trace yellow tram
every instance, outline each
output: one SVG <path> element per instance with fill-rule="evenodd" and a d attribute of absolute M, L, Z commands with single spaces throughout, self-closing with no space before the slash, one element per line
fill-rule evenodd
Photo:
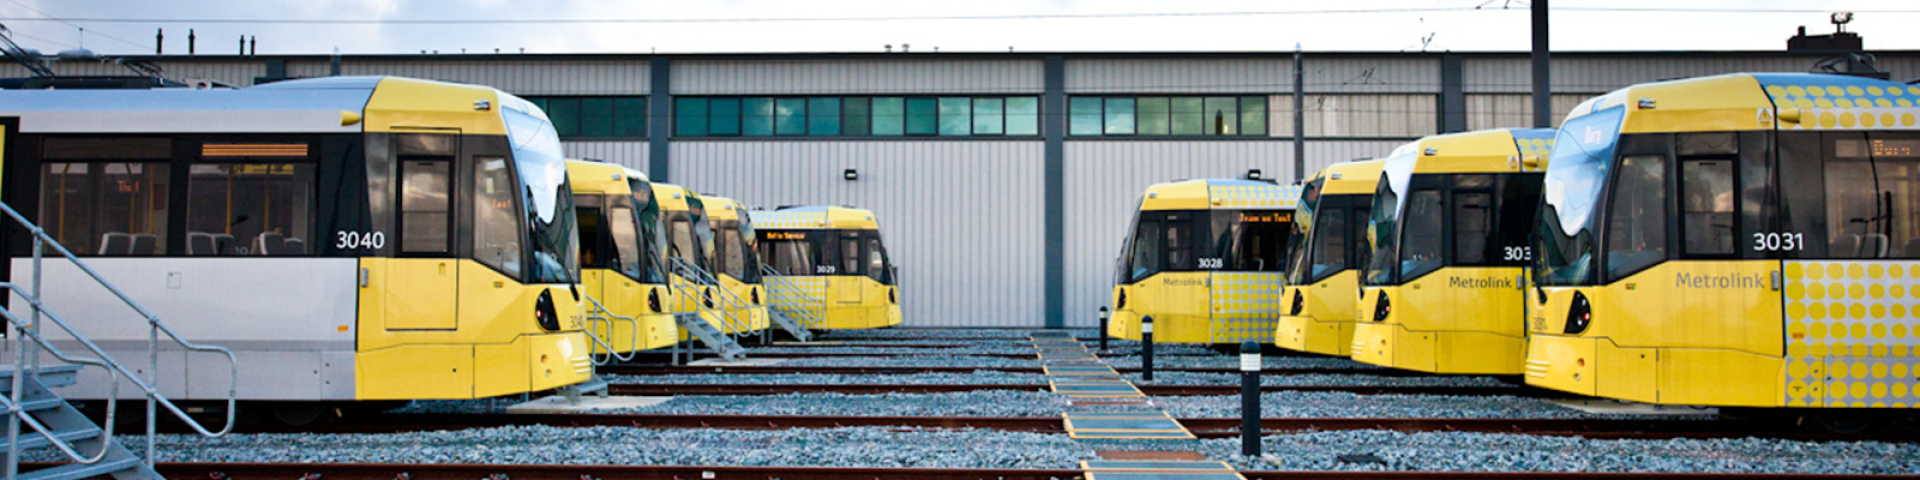
<path fill-rule="evenodd" d="M 1532 229 L 1541 189 L 1540 161 L 1549 148 L 1555 131 L 1548 129 L 1502 129 L 1433 136 L 1401 146 L 1390 155 L 1377 186 L 1366 236 L 1370 259 L 1361 278 L 1362 292 L 1354 314 L 1358 319 L 1350 349 L 1352 358 L 1364 363 L 1432 373 L 1520 375 L 1525 348 L 1525 268 L 1529 260 L 1527 235 Z"/>
<path fill-rule="evenodd" d="M 581 383 L 592 374 L 578 282 L 574 204 L 558 139 L 545 114 L 529 102 L 492 88 L 389 77 L 339 77 L 281 82 L 240 89 L 68 90 L 0 91 L 0 125 L 5 125 L 5 200 L 189 340 L 230 347 L 239 358 L 238 398 L 295 405 L 354 400 L 466 399 L 535 392 Z M 48 261 L 44 302 L 117 358 L 145 358 L 149 324 L 67 262 Z M 229 382 L 203 373 L 228 371 L 218 357 L 174 354 L 177 361 L 161 361 L 158 388 L 171 399 L 225 399 Z M 6 265 L 10 277 L 32 271 L 28 238 L 9 223 L 13 261 Z M 109 384 L 99 370 L 86 370 L 70 398 L 105 398 Z M 27 303 L 15 301 L 10 308 L 24 316 Z M 121 397 L 138 398 L 143 392 L 120 389 Z"/>
<path fill-rule="evenodd" d="M 666 232 L 662 222 L 662 212 L 651 183 L 639 172 L 617 165 L 593 161 L 568 160 L 568 174 L 573 188 L 579 227 L 582 290 L 615 315 L 631 317 L 632 322 L 612 319 L 587 326 L 605 345 L 595 343 L 595 354 L 623 353 L 673 346 L 678 340 L 678 328 L 673 317 L 677 303 L 668 281 L 665 259 Z"/>
<path fill-rule="evenodd" d="M 730 315 L 742 322 L 749 332 L 767 330 L 770 324 L 766 301 L 761 282 L 761 261 L 755 246 L 756 240 L 751 215 L 735 201 L 726 197 L 707 196 L 702 198 L 706 206 L 713 235 L 713 249 L 709 252 L 712 268 L 710 272 L 727 292 L 727 301 L 722 302 Z"/>
<path fill-rule="evenodd" d="M 754 213 L 752 220 L 760 252 L 770 272 L 765 281 L 773 296 L 771 303 L 811 329 L 866 329 L 896 326 L 902 323 L 896 270 L 888 255 L 874 213 L 868 210 L 834 206 L 796 206 Z"/>
<path fill-rule="evenodd" d="M 1368 251 L 1361 241 L 1384 159 L 1334 164 L 1318 172 L 1304 186 L 1288 248 L 1288 265 L 1280 300 L 1286 305 L 1274 331 L 1274 345 L 1291 350 L 1339 356 L 1348 356 L 1354 329 L 1359 271 L 1363 268 Z"/>
<path fill-rule="evenodd" d="M 1920 291 L 1920 215 L 1920 86 L 1856 77 L 1807 74 L 1735 74 L 1636 85 L 1588 100 L 1575 108 L 1562 127 L 1546 171 L 1544 199 L 1534 235 L 1534 288 L 1525 376 L 1529 385 L 1647 403 L 1747 407 L 1912 408 L 1920 404 L 1914 354 L 1920 335 L 1914 311 Z M 1841 415 L 1845 410 L 1809 410 L 1817 415 Z"/>
<path fill-rule="evenodd" d="M 1143 194 L 1116 268 L 1116 283 L 1113 295 L 1114 315 L 1106 333 L 1119 338 L 1140 340 L 1142 318 L 1152 316 L 1155 342 L 1181 343 L 1235 343 L 1249 340 L 1270 344 L 1276 327 L 1284 260 L 1300 187 L 1253 180 L 1206 179 L 1154 184 Z"/>

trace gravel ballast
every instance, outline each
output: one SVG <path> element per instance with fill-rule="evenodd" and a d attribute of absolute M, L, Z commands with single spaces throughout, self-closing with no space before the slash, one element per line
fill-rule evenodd
<path fill-rule="evenodd" d="M 989 370 L 982 370 L 969 373 L 864 374 L 683 374 L 661 375 L 606 375 L 606 381 L 615 384 L 775 384 L 794 385 L 1046 385 L 1049 377 L 1035 373 L 1011 373 Z"/>
<path fill-rule="evenodd" d="M 1750 438 L 1708 439 L 1623 440 L 1485 433 L 1407 433 L 1373 430 L 1306 433 L 1263 437 L 1262 448 L 1274 462 L 1240 456 L 1240 439 L 1198 441 L 1199 451 L 1211 458 L 1227 461 L 1239 468 L 1257 470 L 1346 470 L 1441 471 L 1789 473 L 1828 474 L 1912 474 L 1920 469 L 1920 444 L 1875 442 L 1814 442 Z M 1340 462 L 1339 455 L 1371 454 L 1382 462 Z"/>
<path fill-rule="evenodd" d="M 717 396 L 695 395 L 677 396 L 666 402 L 642 408 L 596 411 L 600 413 L 678 415 L 796 415 L 819 416 L 956 416 L 979 417 L 1054 417 L 1071 406 L 1067 398 L 1049 392 L 1035 391 L 990 390 L 982 391 L 916 394 L 897 393 L 877 394 L 802 393 L 756 396 Z M 417 401 L 392 413 L 499 413 L 519 400 L 436 401 Z"/>

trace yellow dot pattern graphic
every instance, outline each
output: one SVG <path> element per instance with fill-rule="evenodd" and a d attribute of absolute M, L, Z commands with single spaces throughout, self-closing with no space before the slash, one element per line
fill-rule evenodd
<path fill-rule="evenodd" d="M 1215 272 L 1210 275 L 1209 283 L 1210 307 L 1211 312 L 1210 331 L 1213 343 L 1236 343 L 1250 340 L 1262 343 L 1270 343 L 1280 314 L 1280 300 L 1283 283 L 1281 275 L 1273 273 Z"/>
<path fill-rule="evenodd" d="M 1908 316 L 1920 303 L 1910 292 L 1920 285 L 1920 277 L 1912 274 L 1920 262 L 1854 261 L 1786 261 L 1784 267 L 1786 359 L 1783 393 L 1786 407 L 1857 407 L 1876 404 L 1884 407 L 1915 408 L 1920 403 L 1920 357 L 1920 321 Z"/>
<path fill-rule="evenodd" d="M 779 211 L 767 212 L 754 212 L 751 216 L 751 222 L 755 229 L 817 229 L 824 228 L 828 218 L 827 212 L 822 210 L 814 211 L 795 211 L 783 212 Z"/>
<path fill-rule="evenodd" d="M 1218 207 L 1245 209 L 1294 209 L 1301 194 L 1301 187 L 1296 185 L 1273 185 L 1260 182 L 1236 181 L 1221 185 L 1216 185 L 1211 180 L 1208 187 L 1210 199 Z"/>
<path fill-rule="evenodd" d="M 1852 83 L 1862 81 L 1857 79 L 1844 79 L 1813 75 L 1789 76 L 1795 84 L 1769 84 L 1763 89 L 1772 99 L 1777 109 L 1796 108 L 1800 110 L 1800 122 L 1780 122 L 1778 127 L 1784 130 L 1907 130 L 1920 129 L 1916 114 L 1920 114 L 1920 92 L 1891 83 L 1884 86 L 1832 85 L 1827 83 Z M 1762 83 L 1783 81 L 1777 79 L 1763 78 Z M 1763 121 L 1772 119 L 1770 114 L 1762 117 Z"/>

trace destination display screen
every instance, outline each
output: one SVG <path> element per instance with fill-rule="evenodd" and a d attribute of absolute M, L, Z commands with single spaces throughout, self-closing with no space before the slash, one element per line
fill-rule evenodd
<path fill-rule="evenodd" d="M 1920 139 L 1872 139 L 1868 140 L 1850 139 L 1836 141 L 1835 155 L 1840 158 L 1920 158 Z"/>

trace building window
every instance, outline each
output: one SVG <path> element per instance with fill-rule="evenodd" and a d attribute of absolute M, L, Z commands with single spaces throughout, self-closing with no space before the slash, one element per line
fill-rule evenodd
<path fill-rule="evenodd" d="M 526 97 L 526 99 L 546 112 L 560 137 L 643 138 L 647 136 L 647 99 L 643 96 L 597 96 L 593 97 Z M 704 118 L 706 104 L 700 106 L 700 115 Z"/>
<path fill-rule="evenodd" d="M 828 97 L 679 97 L 674 100 L 674 134 L 680 137 L 752 137 L 775 136 L 873 137 L 925 136 L 956 137 L 987 136 L 1035 136 L 1039 134 L 1039 97 L 974 96 L 918 97 L 894 96 L 832 96 Z"/>
<path fill-rule="evenodd" d="M 1075 96 L 1069 100 L 1069 135 L 1079 136 L 1267 136 L 1268 100 L 1261 96 L 1168 97 L 1164 96 Z"/>

